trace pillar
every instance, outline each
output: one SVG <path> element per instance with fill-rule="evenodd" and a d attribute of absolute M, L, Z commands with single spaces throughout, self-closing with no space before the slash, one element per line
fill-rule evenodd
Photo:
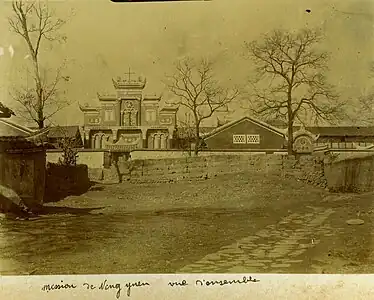
<path fill-rule="evenodd" d="M 161 134 L 160 137 L 160 148 L 162 149 L 166 149 L 167 147 L 166 143 L 167 139 L 167 138 L 166 134 Z"/>
<path fill-rule="evenodd" d="M 159 149 L 160 147 L 160 134 L 155 134 L 154 137 L 154 149 Z"/>
<path fill-rule="evenodd" d="M 107 140 L 108 136 L 105 134 L 104 134 L 101 139 L 101 148 L 105 148 L 107 144 Z"/>
<path fill-rule="evenodd" d="M 101 136 L 99 134 L 95 134 L 94 138 L 95 137 L 94 141 L 95 140 L 94 148 L 96 149 L 100 149 L 101 143 Z"/>
<path fill-rule="evenodd" d="M 84 131 L 84 148 L 89 147 L 89 148 L 92 147 L 92 143 L 90 137 L 89 131 Z"/>
<path fill-rule="evenodd" d="M 173 147 L 173 141 L 174 129 L 169 129 L 168 133 L 169 133 L 167 140 L 167 147 L 168 149 L 172 149 Z"/>
<path fill-rule="evenodd" d="M 104 147 L 104 143 L 105 135 L 102 133 L 98 135 L 99 139 L 99 148 L 97 149 L 103 149 Z"/>
<path fill-rule="evenodd" d="M 116 142 L 118 138 L 118 130 L 116 129 L 112 129 L 112 138 L 113 142 Z"/>
<path fill-rule="evenodd" d="M 131 113 L 130 111 L 130 125 L 133 126 L 137 126 L 138 122 L 137 121 L 137 113 L 136 111 L 132 111 Z"/>
<path fill-rule="evenodd" d="M 154 149 L 154 135 L 149 135 L 148 138 L 148 148 L 150 149 Z"/>
<path fill-rule="evenodd" d="M 142 148 L 148 148 L 147 141 L 147 131 L 146 129 L 142 129 Z"/>
<path fill-rule="evenodd" d="M 94 149 L 95 147 L 95 137 L 96 137 L 94 134 L 92 137 L 91 135 L 90 142 L 90 148 Z"/>
<path fill-rule="evenodd" d="M 117 126 L 121 126 L 121 102 L 119 99 L 116 104 L 116 124 Z"/>

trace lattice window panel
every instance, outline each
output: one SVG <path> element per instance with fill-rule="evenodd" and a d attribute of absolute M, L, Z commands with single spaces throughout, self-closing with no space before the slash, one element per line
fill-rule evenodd
<path fill-rule="evenodd" d="M 247 144 L 259 144 L 260 142 L 260 136 L 258 135 L 247 135 Z"/>
<path fill-rule="evenodd" d="M 244 135 L 233 135 L 233 143 L 236 144 L 245 144 L 246 142 L 246 136 Z"/>

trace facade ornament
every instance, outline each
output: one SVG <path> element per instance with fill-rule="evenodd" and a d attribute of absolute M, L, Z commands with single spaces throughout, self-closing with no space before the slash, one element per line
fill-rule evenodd
<path fill-rule="evenodd" d="M 319 137 L 319 135 L 316 135 L 309 131 L 303 126 L 301 128 L 293 133 L 293 138 L 295 141 L 298 137 L 303 136 L 308 136 L 314 143 Z"/>
<path fill-rule="evenodd" d="M 309 131 L 305 128 L 304 124 L 302 124 L 300 128 L 296 131 L 294 132 L 293 137 L 294 142 L 293 145 L 294 151 L 298 153 L 312 153 L 314 149 L 314 145 L 318 139 L 320 135 L 316 135 Z"/>

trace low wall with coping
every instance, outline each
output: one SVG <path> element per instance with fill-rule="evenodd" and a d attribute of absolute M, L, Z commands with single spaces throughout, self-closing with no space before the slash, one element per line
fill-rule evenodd
<path fill-rule="evenodd" d="M 325 172 L 329 189 L 336 192 L 367 192 L 374 191 L 374 153 L 363 152 L 342 156 L 333 156 L 331 161 L 325 164 Z"/>
<path fill-rule="evenodd" d="M 108 153 L 108 151 L 102 150 L 80 149 L 78 151 L 77 164 L 82 164 L 87 165 L 88 168 L 96 169 L 105 167 L 104 166 L 104 153 Z M 64 157 L 63 156 L 63 152 L 62 151 L 57 149 L 58 150 L 52 149 L 54 150 L 47 150 L 47 162 L 54 163 L 58 163 L 59 159 Z"/>
<path fill-rule="evenodd" d="M 109 155 L 109 151 L 105 150 L 83 149 L 78 149 L 78 153 L 77 162 L 78 165 L 86 165 L 88 169 L 88 176 L 90 180 L 95 181 L 100 181 L 104 180 L 104 174 L 105 170 L 104 167 L 106 163 L 110 165 L 110 161 L 106 162 L 106 159 Z M 58 149 L 48 149 L 46 155 L 46 162 L 49 163 L 57 164 L 60 158 L 63 159 L 63 151 Z"/>
<path fill-rule="evenodd" d="M 144 150 L 135 150 L 131 152 L 131 160 L 154 159 L 184 158 L 189 157 L 196 157 L 193 151 L 190 153 L 184 150 L 149 150 L 151 149 Z M 238 150 L 226 149 L 228 150 L 222 149 L 224 150 L 204 150 L 199 152 L 198 157 L 215 156 L 246 156 L 264 154 L 271 153 L 283 155 L 288 154 L 283 150 L 278 149 L 270 150 Z"/>

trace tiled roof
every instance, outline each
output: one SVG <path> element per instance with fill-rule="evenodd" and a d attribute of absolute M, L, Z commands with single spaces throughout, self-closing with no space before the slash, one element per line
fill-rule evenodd
<path fill-rule="evenodd" d="M 13 142 L 26 141 L 27 143 L 27 139 L 25 137 L 21 136 L 0 136 L 0 142 Z"/>
<path fill-rule="evenodd" d="M 55 138 L 59 139 L 64 138 L 74 138 L 77 136 L 77 132 L 81 133 L 79 132 L 79 126 L 58 126 L 54 127 L 47 127 L 40 130 L 36 131 L 31 135 L 27 138 L 31 140 L 41 143 L 40 142 L 46 143 L 48 138 Z"/>
<path fill-rule="evenodd" d="M 232 121 L 225 124 L 221 126 L 216 128 L 212 131 L 206 134 L 204 137 L 207 138 L 220 132 L 241 122 L 247 120 L 258 125 L 259 126 L 266 128 L 271 131 L 275 132 L 275 133 L 284 137 L 285 137 L 285 133 L 284 130 L 274 127 L 260 120 L 254 118 L 252 117 L 246 116 L 236 120 Z"/>
<path fill-rule="evenodd" d="M 180 138 L 189 138 L 187 137 L 194 138 L 195 136 L 195 129 L 193 128 L 189 128 L 179 127 L 177 130 L 177 136 Z M 200 127 L 200 135 L 204 135 L 216 129 L 216 127 Z"/>
<path fill-rule="evenodd" d="M 26 150 L 35 149 L 43 149 L 44 147 L 43 143 L 36 143 L 33 141 L 31 141 L 24 137 L 18 136 L 5 136 L 0 137 L 0 151 L 2 152 L 6 151 L 7 152 L 11 151 L 12 152 L 17 152 L 25 153 Z"/>
<path fill-rule="evenodd" d="M 265 122 L 270 125 L 278 128 L 283 128 L 281 129 L 287 128 L 287 122 L 281 120 L 275 119 L 271 119 L 273 120 L 266 120 Z"/>
<path fill-rule="evenodd" d="M 314 134 L 322 136 L 334 136 L 338 137 L 347 136 L 374 136 L 374 126 L 368 126 L 364 127 L 356 126 L 310 126 L 305 128 L 308 132 L 309 131 Z M 269 124 L 282 129 L 287 129 L 287 124 L 285 124 L 281 121 L 277 122 L 278 121 L 270 121 Z M 301 126 L 294 126 L 294 131 L 300 130 Z"/>
<path fill-rule="evenodd" d="M 34 133 L 34 131 L 28 128 L 10 121 L 7 118 L 7 120 L 0 118 L 0 136 L 3 137 L 13 137 L 17 136 L 22 137 L 26 137 Z"/>
<path fill-rule="evenodd" d="M 0 102 L 0 118 L 9 118 L 13 115 L 15 115 L 15 113 L 9 108 L 4 105 Z"/>
<path fill-rule="evenodd" d="M 49 130 L 48 134 L 48 138 L 59 138 L 70 137 L 74 138 L 77 134 L 78 131 L 79 133 L 79 126 L 58 126 L 54 127 L 50 127 Z"/>
<path fill-rule="evenodd" d="M 321 136 L 339 136 L 343 137 L 344 136 L 374 136 L 374 127 L 364 127 L 350 126 L 340 127 L 336 126 L 334 127 L 306 127 L 306 131 L 307 130 L 315 134 L 319 134 Z"/>

